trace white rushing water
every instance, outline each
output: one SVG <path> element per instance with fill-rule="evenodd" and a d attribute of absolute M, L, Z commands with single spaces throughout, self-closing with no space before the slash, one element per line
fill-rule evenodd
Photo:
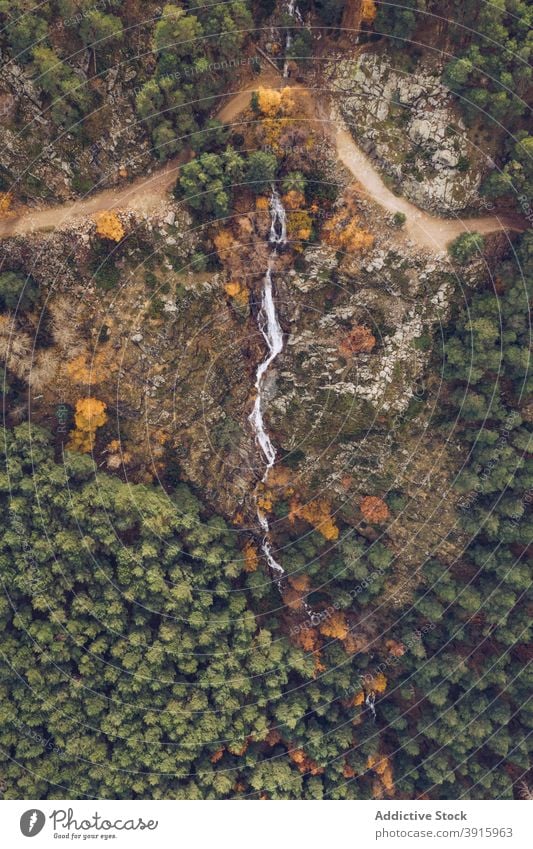
<path fill-rule="evenodd" d="M 286 213 L 279 195 L 275 188 L 272 187 L 270 203 L 271 225 L 270 230 L 269 241 L 275 245 L 281 245 L 285 244 L 287 240 L 286 219 Z"/>
<path fill-rule="evenodd" d="M 295 0 L 288 0 L 287 7 L 287 13 L 292 17 L 302 23 L 302 17 Z M 285 55 L 287 53 L 292 44 L 292 34 L 290 30 L 287 30 L 285 46 Z M 283 67 L 283 77 L 286 78 L 289 76 L 289 61 L 286 55 Z"/>
<path fill-rule="evenodd" d="M 283 349 L 283 332 L 278 319 L 273 293 L 272 272 L 273 261 L 278 247 L 287 244 L 286 212 L 277 190 L 272 186 L 270 202 L 271 223 L 269 237 L 269 242 L 273 247 L 264 279 L 261 308 L 258 317 L 258 325 L 268 348 L 267 357 L 257 366 L 255 383 L 256 395 L 252 412 L 249 417 L 255 436 L 256 441 L 266 460 L 265 471 L 261 482 L 266 483 L 270 470 L 276 461 L 276 451 L 264 425 L 263 414 L 263 393 L 264 379 L 269 367 Z M 257 516 L 263 535 L 261 546 L 265 558 L 280 592 L 282 592 L 284 579 L 286 574 L 285 570 L 272 554 L 270 539 L 270 528 L 267 516 L 257 504 Z M 308 616 L 312 617 L 313 611 L 305 600 L 301 602 Z"/>
<path fill-rule="evenodd" d="M 257 367 L 255 384 L 256 396 L 252 412 L 249 417 L 255 436 L 256 441 L 266 459 L 266 467 L 261 481 L 266 482 L 270 470 L 275 463 L 276 451 L 264 426 L 263 413 L 263 394 L 264 380 L 267 370 L 283 348 L 283 333 L 278 318 L 273 295 L 272 272 L 272 261 L 278 246 L 285 244 L 287 240 L 286 223 L 286 213 L 278 193 L 273 186 L 271 195 L 270 206 L 271 223 L 269 241 L 274 246 L 264 279 L 261 308 L 258 317 L 258 325 L 268 348 L 268 355 Z M 269 540 L 269 525 L 267 517 L 258 505 L 257 517 L 264 534 L 262 542 L 262 550 L 279 588 L 286 571 L 273 557 Z"/>
<path fill-rule="evenodd" d="M 249 418 L 255 433 L 256 440 L 264 455 L 267 462 L 266 469 L 262 480 L 265 481 L 271 468 L 275 464 L 276 452 L 268 434 L 265 430 L 262 411 L 262 390 L 264 377 L 270 365 L 283 348 L 283 335 L 277 316 L 272 293 L 271 262 L 265 274 L 261 309 L 258 318 L 259 327 L 268 346 L 269 352 L 265 360 L 259 364 L 256 373 L 255 389 L 257 394 L 252 412 Z"/>

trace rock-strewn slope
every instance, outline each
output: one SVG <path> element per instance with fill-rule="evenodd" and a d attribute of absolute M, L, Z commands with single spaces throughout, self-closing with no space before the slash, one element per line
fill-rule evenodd
<path fill-rule="evenodd" d="M 464 124 L 452 106 L 449 93 L 439 80 L 438 72 L 419 67 L 412 73 L 395 67 L 388 56 L 366 53 L 356 60 L 346 59 L 330 65 L 328 76 L 333 92 L 340 94 L 339 105 L 342 114 L 361 147 L 375 159 L 384 171 L 401 189 L 402 194 L 418 206 L 442 214 L 452 214 L 479 204 L 478 192 L 482 176 L 489 164 L 467 137 Z"/>

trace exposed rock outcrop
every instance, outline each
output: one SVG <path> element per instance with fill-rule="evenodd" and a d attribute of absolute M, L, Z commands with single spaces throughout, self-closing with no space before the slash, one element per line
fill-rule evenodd
<path fill-rule="evenodd" d="M 491 165 L 468 139 L 464 123 L 453 107 L 449 93 L 439 80 L 438 72 L 419 67 L 411 73 L 395 67 L 387 55 L 365 53 L 355 61 L 348 59 L 332 63 L 328 72 L 333 90 L 341 95 L 338 99 L 340 110 L 360 146 L 375 159 L 384 172 L 395 182 L 402 194 L 418 206 L 438 213 L 450 215 L 475 206 L 479 202 L 478 192 L 483 174 Z"/>

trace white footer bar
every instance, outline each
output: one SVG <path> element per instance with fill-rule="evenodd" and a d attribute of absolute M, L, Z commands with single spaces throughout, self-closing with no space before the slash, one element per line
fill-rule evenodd
<path fill-rule="evenodd" d="M 6 847 L 38 847 L 82 845 L 128 847 L 230 847 L 234 849 L 283 849 L 293 847 L 313 847 L 357 849 L 362 846 L 426 848 L 431 847 L 504 847 L 522 849 L 533 845 L 531 821 L 532 813 L 531 802 L 509 801 L 424 802 L 336 801 L 93 801 L 30 800 L 0 802 L 2 844 Z"/>

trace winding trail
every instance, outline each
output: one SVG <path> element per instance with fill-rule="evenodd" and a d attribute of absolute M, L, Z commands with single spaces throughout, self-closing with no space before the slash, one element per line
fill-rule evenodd
<path fill-rule="evenodd" d="M 182 155 L 169 161 L 151 175 L 139 177 L 124 186 L 102 190 L 81 199 L 43 208 L 28 208 L 21 216 L 0 220 L 0 238 L 30 234 L 41 231 L 51 231 L 68 227 L 75 221 L 104 211 L 115 210 L 126 210 L 139 213 L 152 213 L 160 206 L 172 188 L 178 176 L 180 165 L 187 161 L 187 155 Z"/>
<path fill-rule="evenodd" d="M 449 243 L 461 233 L 475 231 L 485 234 L 501 231 L 522 231 L 527 227 L 520 215 L 504 214 L 480 217 L 447 219 L 431 215 L 388 189 L 377 169 L 363 151 L 359 148 L 342 122 L 328 118 L 323 121 L 328 126 L 335 127 L 334 136 L 338 157 L 368 197 L 391 213 L 401 212 L 407 215 L 403 233 L 419 247 L 436 252 L 444 251 Z M 185 151 L 149 176 L 138 177 L 126 185 L 97 192 L 85 198 L 50 207 L 28 209 L 17 217 L 10 217 L 0 221 L 0 238 L 25 235 L 40 231 L 48 232 L 70 226 L 74 221 L 108 210 L 125 210 L 148 215 L 156 211 L 165 201 L 179 174 L 179 167 L 187 161 L 189 154 Z M 251 92 L 261 85 L 274 85 L 273 73 L 268 71 L 231 97 L 218 111 L 216 117 L 224 123 L 232 123 L 248 106 Z M 310 94 L 313 101 L 313 92 L 299 85 L 300 91 Z M 318 109 L 323 113 L 322 104 L 314 98 Z"/>
<path fill-rule="evenodd" d="M 420 209 L 404 198 L 395 195 L 385 184 L 381 176 L 366 154 L 357 146 L 349 132 L 342 125 L 338 125 L 336 131 L 336 146 L 339 159 L 352 174 L 369 198 L 391 213 L 401 212 L 406 215 L 405 234 L 418 246 L 435 251 L 444 251 L 449 243 L 462 233 L 476 231 L 483 235 L 503 230 L 520 231 L 526 228 L 523 221 L 518 215 L 505 214 L 463 219 L 459 217 L 452 219 L 440 218 Z"/>

